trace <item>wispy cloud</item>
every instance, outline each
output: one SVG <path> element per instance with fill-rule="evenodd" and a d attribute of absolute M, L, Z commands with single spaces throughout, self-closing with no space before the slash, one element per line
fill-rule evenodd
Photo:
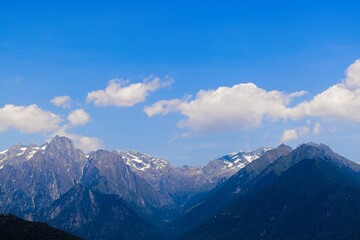
<path fill-rule="evenodd" d="M 319 122 L 315 124 L 313 128 L 313 135 L 318 135 L 320 133 L 321 129 L 321 125 Z"/>
<path fill-rule="evenodd" d="M 71 106 L 72 99 L 68 96 L 55 96 L 54 98 L 49 101 L 54 105 L 58 107 L 68 108 L 72 107 Z"/>
<path fill-rule="evenodd" d="M 284 131 L 281 138 L 281 142 L 288 142 L 288 141 L 296 139 L 300 137 L 306 136 L 310 134 L 310 129 L 307 127 L 301 127 L 297 128 L 289 129 L 284 130 Z"/>

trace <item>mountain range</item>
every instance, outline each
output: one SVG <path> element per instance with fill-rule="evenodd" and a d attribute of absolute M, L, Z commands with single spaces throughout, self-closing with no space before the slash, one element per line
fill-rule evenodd
<path fill-rule="evenodd" d="M 0 152 L 0 213 L 13 214 L 30 221 L 41 221 L 85 239 L 261 239 L 353 239 L 359 237 L 358 224 L 360 220 L 360 171 L 360 165 L 334 153 L 330 148 L 323 144 L 310 143 L 301 145 L 294 149 L 282 144 L 276 148 L 260 148 L 254 151 L 232 153 L 216 159 L 201 167 L 192 166 L 174 167 L 166 160 L 135 151 L 130 152 L 98 150 L 87 154 L 75 148 L 73 142 L 68 138 L 57 136 L 51 141 L 40 146 L 33 144 L 25 146 L 18 143 L 5 150 Z"/>

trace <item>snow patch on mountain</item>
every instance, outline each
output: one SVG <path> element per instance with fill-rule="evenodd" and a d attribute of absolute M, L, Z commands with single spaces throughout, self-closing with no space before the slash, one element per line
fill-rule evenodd
<path fill-rule="evenodd" d="M 245 167 L 246 165 L 259 158 L 267 151 L 272 149 L 263 147 L 253 151 L 245 152 L 241 151 L 232 153 L 211 161 L 202 168 L 204 174 L 213 178 L 217 180 L 225 178 L 225 179 L 231 176 L 241 169 Z"/>
<path fill-rule="evenodd" d="M 221 161 L 219 162 L 223 164 L 223 169 L 234 169 L 238 170 L 244 167 L 249 163 L 259 158 L 267 151 L 271 150 L 271 148 L 261 147 L 263 148 L 259 148 L 256 150 L 248 152 L 244 152 L 240 151 L 240 152 L 231 153 L 220 158 L 213 161 Z"/>
<path fill-rule="evenodd" d="M 163 159 L 151 156 L 147 154 L 141 153 L 133 150 L 128 152 L 118 151 L 117 153 L 124 159 L 125 163 L 131 167 L 133 169 L 140 171 L 159 170 L 163 169 L 168 166 L 169 166 L 169 162 Z"/>
<path fill-rule="evenodd" d="M 9 164 L 11 165 L 17 163 L 24 161 L 29 160 L 38 152 L 39 152 L 43 153 L 45 150 L 47 146 L 47 144 L 45 144 L 40 147 L 34 144 L 30 144 L 29 146 L 23 146 L 22 144 L 18 143 L 9 148 L 4 150 L 0 152 L 0 169 L 2 169 L 4 165 Z"/>
<path fill-rule="evenodd" d="M 0 155 L 1 155 L 5 154 L 8 150 L 9 149 L 4 149 L 6 150 L 0 151 Z"/>

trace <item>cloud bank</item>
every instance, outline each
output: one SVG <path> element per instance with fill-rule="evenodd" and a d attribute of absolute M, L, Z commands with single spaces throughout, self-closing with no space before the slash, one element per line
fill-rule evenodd
<path fill-rule="evenodd" d="M 357 60 L 349 66 L 345 73 L 345 79 L 339 83 L 332 86 L 308 100 L 303 101 L 294 106 L 290 106 L 293 99 L 304 95 L 307 91 L 299 91 L 292 93 L 286 93 L 276 90 L 268 91 L 259 87 L 252 83 L 244 83 L 235 85 L 231 87 L 222 87 L 212 90 L 200 90 L 194 98 L 189 97 L 181 99 L 162 100 L 144 108 L 144 112 L 150 117 L 157 115 L 166 115 L 174 112 L 178 112 L 185 117 L 177 125 L 182 128 L 187 128 L 195 132 L 207 132 L 233 130 L 246 130 L 255 128 L 261 125 L 264 121 L 297 120 L 307 117 L 316 117 L 326 121 L 335 120 L 356 122 L 360 122 L 360 79 L 360 60 Z M 305 135 L 300 129 L 289 129 L 284 131 L 282 138 L 285 141 L 306 135 L 310 132 L 308 128 Z M 313 132 L 314 136 L 320 133 L 320 123 L 314 126 Z"/>
<path fill-rule="evenodd" d="M 306 91 L 301 91 L 288 94 L 278 91 L 267 91 L 258 87 L 254 83 L 237 84 L 232 87 L 220 87 L 214 90 L 203 90 L 199 91 L 194 99 L 183 99 L 163 100 L 156 103 L 151 106 L 145 107 L 144 111 L 150 117 L 158 114 L 165 115 L 177 111 L 187 117 L 179 123 L 179 126 L 189 128 L 197 132 L 203 132 L 227 130 L 246 130 L 258 127 L 262 123 L 264 119 L 275 121 L 279 119 L 293 119 L 297 118 L 297 114 L 292 111 L 288 106 L 292 99 L 304 95 Z"/>
<path fill-rule="evenodd" d="M 23 133 L 48 133 L 54 131 L 60 127 L 59 123 L 60 124 L 63 120 L 57 115 L 51 112 L 44 110 L 40 108 L 35 104 L 27 106 L 17 106 L 8 104 L 1 108 L 0 109 L 0 132 L 4 132 L 10 129 L 16 129 Z"/>

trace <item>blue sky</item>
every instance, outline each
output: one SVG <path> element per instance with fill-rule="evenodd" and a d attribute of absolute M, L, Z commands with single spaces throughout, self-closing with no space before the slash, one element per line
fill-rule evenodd
<path fill-rule="evenodd" d="M 41 144 L 56 134 L 62 134 L 74 139 L 77 145 L 87 150 L 97 148 L 129 150 L 133 149 L 168 159 L 175 165 L 198 165 L 230 152 L 254 149 L 261 146 L 275 147 L 282 142 L 294 147 L 303 142 L 323 142 L 341 154 L 355 161 L 360 161 L 358 146 L 360 138 L 360 84 L 360 62 L 355 61 L 360 58 L 360 1 L 237 1 L 209 1 L 205 2 L 183 1 L 176 2 L 160 1 L 32 1 L 0 3 L 0 148 L 4 149 L 16 142 Z"/>

